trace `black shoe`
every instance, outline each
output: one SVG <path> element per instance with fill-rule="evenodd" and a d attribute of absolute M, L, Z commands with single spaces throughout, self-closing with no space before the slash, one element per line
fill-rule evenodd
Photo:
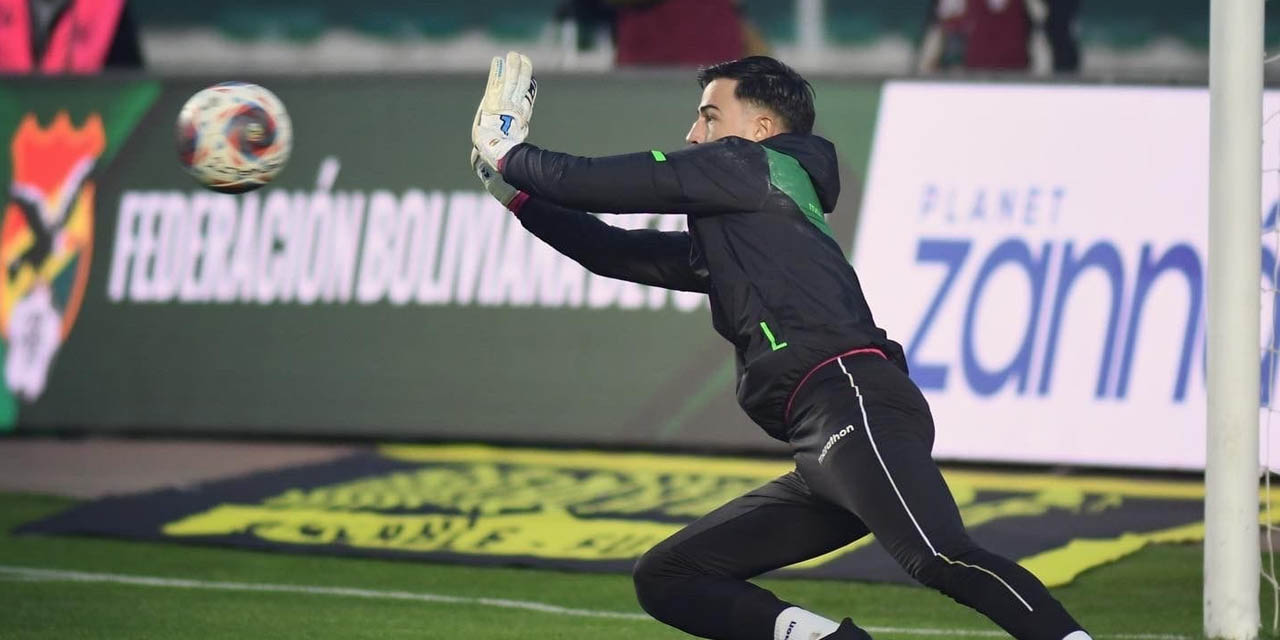
<path fill-rule="evenodd" d="M 845 618 L 840 624 L 837 630 L 821 639 L 822 640 L 872 640 L 872 637 L 864 630 L 854 624 L 850 618 Z"/>

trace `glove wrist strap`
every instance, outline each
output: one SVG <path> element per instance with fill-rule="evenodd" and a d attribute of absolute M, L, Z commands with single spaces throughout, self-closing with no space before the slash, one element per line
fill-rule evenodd
<path fill-rule="evenodd" d="M 517 191 L 516 195 L 507 203 L 506 208 L 512 213 L 518 215 L 520 210 L 530 198 L 529 194 L 522 191 Z"/>

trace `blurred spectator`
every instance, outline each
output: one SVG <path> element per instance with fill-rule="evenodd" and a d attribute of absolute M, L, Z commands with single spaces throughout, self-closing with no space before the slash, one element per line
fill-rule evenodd
<path fill-rule="evenodd" d="M 1079 53 L 1075 40 L 1073 24 L 1080 0 L 932 0 L 929 23 L 919 56 L 918 71 L 926 73 L 947 69 L 1023 70 L 1046 75 L 1052 71 L 1076 71 L 1079 65 Z"/>
<path fill-rule="evenodd" d="M 1077 19 L 1080 0 L 1048 0 L 1049 10 L 1045 26 L 1045 32 L 1052 50 L 1053 70 L 1057 72 L 1079 72 L 1080 62 Z"/>
<path fill-rule="evenodd" d="M 0 73 L 95 73 L 107 68 L 140 68 L 143 63 L 135 25 L 125 0 L 0 0 Z"/>
<path fill-rule="evenodd" d="M 637 65 L 700 66 L 766 52 L 767 48 L 761 36 L 745 18 L 736 0 L 571 0 L 561 12 L 571 14 L 579 22 L 579 33 L 593 32 L 597 24 L 611 23 L 616 52 L 615 63 L 620 66 Z"/>

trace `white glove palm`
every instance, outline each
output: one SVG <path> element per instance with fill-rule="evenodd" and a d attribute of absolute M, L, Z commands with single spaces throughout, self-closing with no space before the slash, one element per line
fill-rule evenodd
<path fill-rule="evenodd" d="M 538 85 L 532 76 L 532 64 L 528 57 L 516 52 L 508 52 L 505 58 L 493 57 L 485 94 L 478 108 L 473 126 L 472 141 L 484 163 L 495 168 L 510 149 L 524 141 L 527 136 Z"/>

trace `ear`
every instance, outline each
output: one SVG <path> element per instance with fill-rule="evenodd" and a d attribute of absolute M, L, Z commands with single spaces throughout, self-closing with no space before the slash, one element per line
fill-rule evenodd
<path fill-rule="evenodd" d="M 753 140 L 757 142 L 782 132 L 777 118 L 766 112 L 759 114 L 754 118 L 751 131 Z"/>

